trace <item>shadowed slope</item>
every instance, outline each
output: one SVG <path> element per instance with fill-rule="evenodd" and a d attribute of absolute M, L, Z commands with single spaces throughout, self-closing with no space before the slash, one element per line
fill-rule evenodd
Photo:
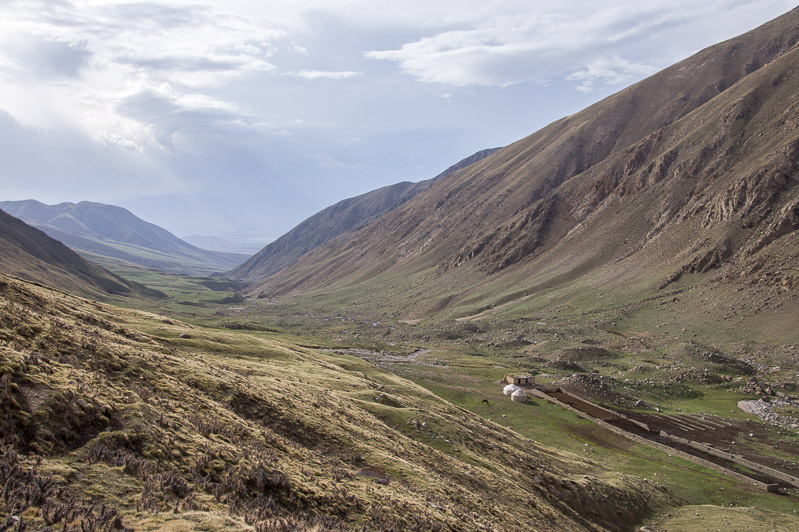
<path fill-rule="evenodd" d="M 0 270 L 14 276 L 49 285 L 62 290 L 94 297 L 105 295 L 143 295 L 152 296 L 160 293 L 123 279 L 84 259 L 69 248 L 39 230 L 29 226 L 20 220 L 0 210 Z"/>

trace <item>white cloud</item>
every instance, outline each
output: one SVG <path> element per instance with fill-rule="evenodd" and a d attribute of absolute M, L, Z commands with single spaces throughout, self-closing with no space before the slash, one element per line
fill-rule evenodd
<path fill-rule="evenodd" d="M 286 129 L 270 123 L 261 121 L 250 122 L 242 118 L 233 118 L 231 119 L 225 119 L 217 120 L 214 125 L 224 130 L 226 134 L 250 133 L 259 135 L 263 134 L 279 136 L 290 136 L 291 132 Z"/>
<path fill-rule="evenodd" d="M 220 91 L 238 78 L 275 69 L 270 60 L 286 35 L 285 30 L 256 24 L 245 18 L 207 3 L 194 1 L 173 3 L 100 1 L 48 2 L 30 3 L 11 0 L 0 5 L 0 110 L 5 110 L 21 123 L 47 129 L 70 127 L 84 131 L 87 137 L 106 144 L 125 145 L 120 139 L 127 139 L 139 149 L 157 145 L 166 138 L 152 133 L 163 130 L 163 118 L 140 109 L 136 116 L 120 112 L 130 100 L 147 93 L 161 97 L 149 101 L 160 105 L 169 100 L 172 112 L 221 111 L 235 114 L 238 106 Z"/>
<path fill-rule="evenodd" d="M 347 71 L 331 71 L 309 70 L 304 70 L 300 71 L 287 73 L 290 75 L 309 80 L 322 79 L 343 80 L 363 75 L 363 72 Z"/>
<path fill-rule="evenodd" d="M 125 138 L 117 134 L 105 130 L 101 130 L 97 132 L 96 138 L 101 142 L 110 145 L 112 145 L 139 152 L 143 152 L 144 148 L 138 144 L 135 140 Z"/>
<path fill-rule="evenodd" d="M 348 170 L 355 167 L 345 163 L 326 153 L 317 152 L 315 153 L 307 153 L 303 155 L 307 158 L 316 161 L 317 167 L 321 170 Z"/>
<path fill-rule="evenodd" d="M 689 34 L 695 42 L 702 42 L 702 33 L 707 25 L 713 26 L 720 11 L 727 10 L 731 19 L 747 25 L 746 13 L 762 3 L 755 0 L 721 0 L 699 3 L 689 0 L 653 0 L 646 2 L 635 0 L 618 0 L 611 4 L 583 1 L 559 2 L 491 2 L 489 11 L 477 8 L 468 19 L 462 18 L 449 27 L 391 49 L 367 51 L 365 56 L 370 59 L 396 62 L 403 72 L 423 82 L 443 84 L 456 87 L 476 86 L 503 87 L 529 81 L 545 83 L 571 75 L 570 81 L 579 81 L 579 90 L 587 90 L 599 83 L 616 84 L 626 82 L 665 66 L 694 50 L 690 44 L 676 50 L 678 57 L 666 56 L 658 48 L 650 47 L 649 41 L 658 36 L 656 41 L 663 42 L 663 36 L 676 28 L 682 33 L 677 36 Z M 619 50 L 646 57 L 658 56 L 659 63 L 653 66 L 620 54 Z M 734 9 L 741 11 L 740 16 L 733 13 Z"/>
<path fill-rule="evenodd" d="M 583 92 L 591 92 L 597 83 L 605 83 L 609 85 L 620 85 L 629 83 L 635 80 L 640 79 L 657 71 L 656 67 L 641 63 L 634 63 L 615 55 L 607 58 L 603 57 L 595 60 L 581 69 L 566 76 L 567 81 L 574 82 L 577 90 Z"/>

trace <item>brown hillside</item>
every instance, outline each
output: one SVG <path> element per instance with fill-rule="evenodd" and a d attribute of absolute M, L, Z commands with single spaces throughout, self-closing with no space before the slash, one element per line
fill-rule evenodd
<path fill-rule="evenodd" d="M 391 302 L 404 312 L 419 308 L 419 301 L 449 294 L 430 310 L 437 311 L 465 300 L 472 289 L 489 282 L 497 286 L 518 283 L 520 290 L 561 284 L 607 267 L 619 284 L 643 279 L 649 286 L 664 285 L 684 272 L 706 272 L 724 266 L 747 272 L 770 244 L 796 242 L 789 236 L 799 225 L 797 196 L 798 72 L 799 10 L 795 10 L 755 30 L 707 49 L 572 116 L 563 119 L 469 167 L 442 180 L 353 236 L 320 248 L 251 291 L 260 297 L 307 292 L 341 292 L 360 297 L 356 287 L 405 283 L 406 292 Z M 786 287 L 795 287 L 795 279 L 785 279 Z"/>
<path fill-rule="evenodd" d="M 251 281 L 259 281 L 277 272 L 296 261 L 300 257 L 315 248 L 339 236 L 360 229 L 380 216 L 396 208 L 411 199 L 439 179 L 477 162 L 497 151 L 499 147 L 480 151 L 456 163 L 434 178 L 416 183 L 403 182 L 381 188 L 337 203 L 308 218 L 283 236 L 268 245 L 244 263 L 227 273 L 227 277 L 238 280 Z"/>

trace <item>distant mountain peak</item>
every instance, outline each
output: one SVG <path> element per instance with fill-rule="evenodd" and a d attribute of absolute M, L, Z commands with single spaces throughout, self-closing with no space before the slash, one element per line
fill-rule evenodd
<path fill-rule="evenodd" d="M 115 295 L 163 296 L 161 293 L 124 279 L 86 260 L 60 242 L 50 237 L 43 232 L 0 210 L 0 271 L 24 279 L 41 283 L 69 292 L 91 297 Z"/>
<path fill-rule="evenodd" d="M 180 239 L 164 229 L 139 218 L 123 207 L 88 201 L 60 203 L 56 205 L 48 205 L 34 200 L 0 202 L 0 208 L 38 228 L 57 240 L 92 258 L 119 261 L 178 274 L 196 274 L 203 275 L 227 270 L 243 262 L 248 256 L 232 253 L 221 253 L 198 248 Z"/>

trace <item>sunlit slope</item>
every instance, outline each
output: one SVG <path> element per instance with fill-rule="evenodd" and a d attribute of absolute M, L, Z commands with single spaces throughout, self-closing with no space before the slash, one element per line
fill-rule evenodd
<path fill-rule="evenodd" d="M 581 457 L 542 447 L 510 430 L 451 405 L 417 385 L 354 358 L 328 354 L 286 343 L 271 335 L 242 334 L 194 327 L 160 316 L 124 310 L 71 297 L 0 276 L 0 364 L 2 406 L 0 466 L 11 487 L 0 505 L 3 519 L 13 511 L 29 525 L 76 526 L 90 518 L 109 527 L 115 523 L 138 529 L 178 526 L 216 530 L 257 526 L 333 527 L 338 526 L 414 530 L 449 529 L 624 530 L 677 499 L 653 483 L 611 472 Z"/>

